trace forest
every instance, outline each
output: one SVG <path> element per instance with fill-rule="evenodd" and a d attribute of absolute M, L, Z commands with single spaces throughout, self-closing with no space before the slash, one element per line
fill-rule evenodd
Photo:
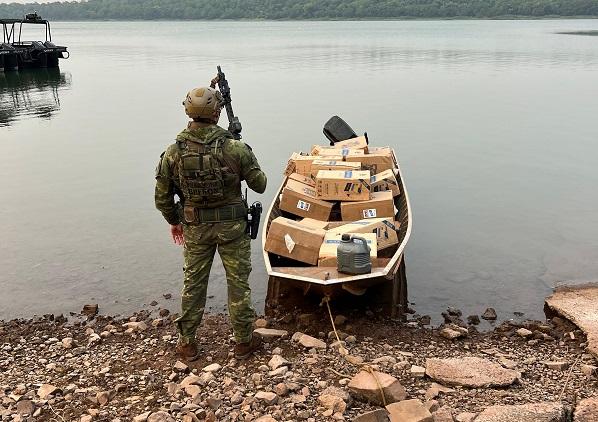
<path fill-rule="evenodd" d="M 45 18 L 56 20 L 192 20 L 237 19 L 289 20 L 302 19 L 323 20 L 336 19 L 410 19 L 433 18 L 443 19 L 458 18 L 516 18 L 531 17 L 535 18 L 548 17 L 581 16 L 598 17 L 598 0 L 218 0 L 89 0 L 80 2 L 31 3 L 27 4 L 0 4 L 0 18 L 18 18 L 35 10 Z"/>

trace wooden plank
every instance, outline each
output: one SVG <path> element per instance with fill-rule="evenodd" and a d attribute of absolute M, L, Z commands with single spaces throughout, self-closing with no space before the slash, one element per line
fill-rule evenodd
<path fill-rule="evenodd" d="M 337 267 L 319 267 L 314 266 L 310 267 L 272 267 L 272 271 L 279 273 L 287 274 L 291 277 L 296 276 L 308 277 L 320 280 L 335 279 L 340 279 L 354 277 L 360 277 L 353 275 L 341 273 L 337 272 Z M 377 265 L 372 267 L 372 273 L 377 272 L 382 272 L 391 259 L 389 258 L 377 258 L 376 261 Z"/>

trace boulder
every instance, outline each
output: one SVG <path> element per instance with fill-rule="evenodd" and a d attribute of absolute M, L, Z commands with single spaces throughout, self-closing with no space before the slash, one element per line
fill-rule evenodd
<path fill-rule="evenodd" d="M 521 374 L 517 371 L 506 369 L 499 365 L 486 359 L 475 357 L 465 357 L 461 358 L 456 358 L 442 359 L 432 358 L 426 360 L 426 374 L 433 379 L 444 384 L 470 387 L 474 388 L 487 387 L 504 387 L 512 384 L 520 378 Z"/>
<path fill-rule="evenodd" d="M 35 404 L 30 400 L 21 400 L 17 402 L 16 410 L 19 415 L 23 416 L 27 415 L 32 416 L 35 411 Z"/>
<path fill-rule="evenodd" d="M 482 314 L 481 318 L 486 320 L 490 320 L 492 321 L 497 319 L 497 314 L 494 308 L 487 308 L 485 312 Z"/>
<path fill-rule="evenodd" d="M 389 413 L 391 422 L 433 422 L 433 418 L 432 415 L 420 400 L 416 399 L 411 399 L 398 402 L 387 405 L 386 408 Z"/>
<path fill-rule="evenodd" d="M 574 415 L 573 422 L 598 422 L 598 396 L 594 397 L 581 400 L 577 405 Z"/>
<path fill-rule="evenodd" d="M 271 370 L 275 370 L 283 366 L 288 366 L 290 363 L 280 355 L 273 355 L 273 356 L 268 363 L 268 367 L 269 366 Z"/>
<path fill-rule="evenodd" d="M 533 335 L 533 332 L 523 327 L 516 330 L 517 335 L 518 335 L 524 338 L 527 338 Z"/>
<path fill-rule="evenodd" d="M 379 409 L 372 411 L 359 415 L 355 418 L 354 418 L 352 422 L 388 422 L 390 421 L 388 412 L 384 409 Z"/>
<path fill-rule="evenodd" d="M 214 363 L 207 366 L 202 369 L 203 372 L 214 373 L 219 371 L 222 367 L 221 365 L 217 363 Z"/>
<path fill-rule="evenodd" d="M 46 399 L 48 396 L 53 395 L 61 391 L 59 388 L 54 386 L 50 384 L 44 384 L 38 389 L 37 394 L 42 400 Z"/>
<path fill-rule="evenodd" d="M 300 344 L 304 347 L 309 349 L 313 348 L 318 349 L 326 349 L 327 346 L 325 342 L 323 341 L 308 335 L 304 334 L 302 334 L 298 339 L 298 343 Z"/>
<path fill-rule="evenodd" d="M 433 413 L 433 418 L 434 422 L 453 422 L 454 420 L 451 407 L 445 406 L 439 409 Z"/>
<path fill-rule="evenodd" d="M 568 319 L 579 327 L 587 335 L 588 351 L 598 358 L 598 320 L 596 308 L 596 303 L 598 303 L 598 284 L 588 284 L 590 285 L 567 287 L 569 286 L 561 287 L 552 295 L 546 299 L 547 306 L 556 312 Z"/>
<path fill-rule="evenodd" d="M 454 339 L 467 336 L 468 334 L 468 330 L 455 324 L 449 324 L 440 330 L 440 335 L 443 337 L 449 339 Z"/>
<path fill-rule="evenodd" d="M 254 333 L 259 335 L 266 341 L 289 336 L 288 335 L 288 331 L 282 330 L 263 328 L 259 328 L 255 330 L 254 329 Z"/>
<path fill-rule="evenodd" d="M 361 371 L 353 377 L 349 383 L 348 387 L 354 397 L 358 399 L 380 405 L 384 405 L 380 389 L 382 387 L 386 404 L 389 404 L 406 399 L 406 392 L 404 388 L 396 378 L 388 374 L 374 371 L 373 374 L 368 371 Z"/>
<path fill-rule="evenodd" d="M 258 400 L 262 401 L 263 402 L 267 405 L 271 405 L 275 404 L 278 400 L 278 397 L 275 393 L 271 392 L 259 391 L 261 392 L 256 393 L 254 397 Z"/>
<path fill-rule="evenodd" d="M 151 413 L 147 419 L 147 422 L 176 422 L 174 418 L 168 413 L 164 411 L 160 411 L 152 413 Z"/>
<path fill-rule="evenodd" d="M 567 422 L 567 409 L 562 403 L 548 402 L 541 403 L 533 403 L 521 405 L 498 405 L 489 407 L 479 414 L 474 422 Z"/>

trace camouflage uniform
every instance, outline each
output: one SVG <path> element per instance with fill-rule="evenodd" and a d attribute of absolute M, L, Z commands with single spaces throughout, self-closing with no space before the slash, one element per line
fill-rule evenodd
<path fill-rule="evenodd" d="M 251 271 L 250 239 L 246 231 L 246 207 L 241 196 L 241 181 L 245 180 L 249 188 L 259 193 L 264 193 L 267 180 L 250 148 L 241 141 L 234 140 L 229 132 L 215 125 L 192 122 L 189 127 L 178 135 L 177 143 L 170 145 L 162 155 L 156 171 L 155 205 L 170 225 L 182 224 L 185 242 L 184 253 L 184 287 L 182 293 L 182 313 L 176 321 L 181 343 L 185 344 L 195 342 L 195 334 L 204 313 L 209 275 L 215 251 L 219 253 L 225 269 L 228 287 L 228 306 L 235 339 L 239 343 L 250 342 L 255 314 L 251 304 L 251 293 L 248 283 L 248 277 Z M 223 167 L 224 197 L 190 206 L 185 199 L 185 181 L 182 177 L 185 147 L 190 145 L 204 145 L 209 151 L 217 145 L 221 145 L 221 154 L 214 154 Z M 223 211 L 233 208 L 239 211 L 222 219 Z M 183 206 L 175 204 L 175 194 L 184 206 L 184 212 L 180 212 Z M 189 212 L 198 218 L 190 223 Z"/>

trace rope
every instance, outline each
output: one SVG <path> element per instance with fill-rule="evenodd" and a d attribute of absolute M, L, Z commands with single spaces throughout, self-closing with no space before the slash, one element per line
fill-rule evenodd
<path fill-rule="evenodd" d="M 330 296 L 326 295 L 322 300 L 326 305 L 330 319 L 333 330 L 336 338 L 339 345 L 339 353 L 344 356 L 348 355 L 348 350 L 341 345 L 341 341 L 336 328 L 329 303 L 330 301 Z M 386 407 L 387 404 L 385 396 L 384 391 L 375 372 L 372 367 L 366 363 L 361 364 L 362 368 L 369 372 L 373 377 L 379 389 L 384 407 Z M 331 368 L 327 368 L 333 372 L 340 376 L 344 375 L 340 373 Z"/>
<path fill-rule="evenodd" d="M 561 401 L 563 395 L 567 387 L 572 373 L 575 366 L 576 368 L 577 364 L 581 357 L 581 355 L 579 355 L 572 366 L 569 369 L 565 383 L 560 393 L 557 401 Z"/>

